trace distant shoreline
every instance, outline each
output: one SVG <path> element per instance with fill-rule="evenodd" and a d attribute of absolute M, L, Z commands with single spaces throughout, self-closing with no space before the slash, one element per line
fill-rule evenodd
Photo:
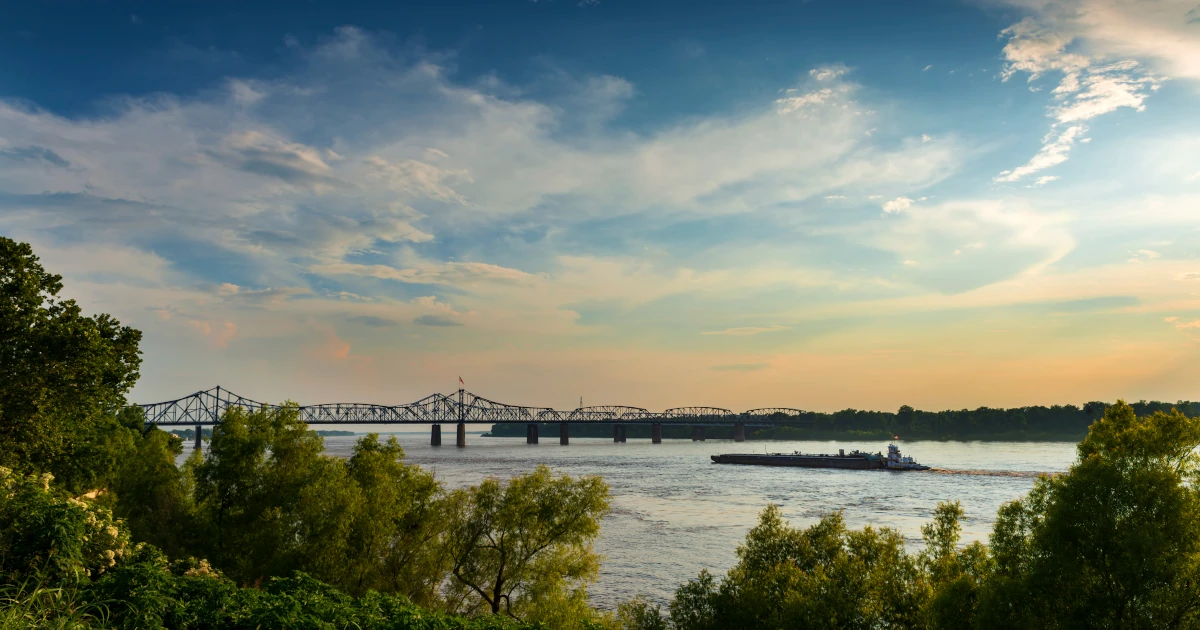
<path fill-rule="evenodd" d="M 1047 442 L 1079 442 L 1086 434 L 1086 429 L 1081 432 L 1053 432 L 1039 431 L 987 432 L 964 434 L 949 433 L 944 435 L 912 434 L 895 434 L 886 431 L 826 430 L 782 426 L 778 427 L 765 427 L 756 431 L 746 430 L 746 441 L 762 442 L 783 441 L 824 441 L 831 440 L 854 441 L 889 441 L 896 435 L 906 441 L 944 441 Z M 569 431 L 572 438 L 612 438 L 612 423 L 593 424 L 571 423 Z M 506 423 L 495 425 L 481 437 L 514 438 L 526 437 L 526 424 Z M 663 430 L 663 440 L 688 440 L 692 438 L 691 426 L 676 426 L 664 425 Z M 733 440 L 733 426 L 705 427 L 705 440 Z M 626 439 L 650 439 L 650 425 L 626 425 Z M 541 441 L 557 439 L 559 432 L 558 425 L 553 423 L 543 423 L 538 426 Z"/>

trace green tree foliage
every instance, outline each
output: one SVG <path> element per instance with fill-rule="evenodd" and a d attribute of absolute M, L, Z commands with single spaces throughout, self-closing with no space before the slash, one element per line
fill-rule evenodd
<path fill-rule="evenodd" d="M 86 318 L 73 300 L 58 299 L 62 277 L 46 272 L 28 245 L 0 236 L 0 464 L 21 473 L 52 472 L 69 490 L 82 491 L 99 487 L 110 481 L 123 458 L 131 453 L 142 418 L 124 413 L 125 395 L 138 377 L 140 332 L 125 326 L 106 314 Z"/>
<path fill-rule="evenodd" d="M 310 568 L 322 576 L 336 572 L 345 555 L 351 524 L 363 498 L 349 482 L 344 462 L 323 455 L 323 439 L 307 430 L 293 404 L 279 408 L 250 413 L 239 407 L 228 410 L 215 430 L 208 450 L 191 472 L 194 477 L 198 541 L 196 551 L 227 572 L 237 582 L 252 583 L 271 576 L 289 575 L 294 570 Z"/>
<path fill-rule="evenodd" d="M 1035 624 L 1045 627 L 1084 628 L 1131 628 L 1194 627 L 1200 624 L 1200 488 L 1196 487 L 1199 460 L 1194 449 L 1200 444 L 1200 420 L 1175 412 L 1139 418 L 1132 407 L 1120 402 L 1105 413 L 1078 447 L 1079 458 L 1066 475 L 1040 479 L 1030 495 L 1001 507 L 990 545 L 996 561 L 995 576 L 985 587 L 980 600 L 979 625 L 993 627 Z"/>
<path fill-rule="evenodd" d="M 767 508 L 739 551 L 739 563 L 720 581 L 706 572 L 679 588 L 670 606 L 670 624 L 678 630 L 729 628 L 1191 628 L 1200 627 L 1200 483 L 1200 420 L 1175 411 L 1139 416 L 1134 406 L 1119 402 L 1105 411 L 1078 447 L 1078 460 L 1066 474 L 1040 478 L 1028 496 L 1001 506 L 989 545 L 959 543 L 963 510 L 957 502 L 938 504 L 933 520 L 922 528 L 924 551 L 907 555 L 898 536 L 888 530 L 847 531 L 836 512 L 804 531 L 787 526 L 774 506 Z M 657 627 L 643 613 L 618 616 L 627 629 Z"/>
<path fill-rule="evenodd" d="M 706 572 L 680 588 L 670 606 L 670 620 L 676 629 L 701 630 L 731 628 L 858 628 L 913 627 L 919 625 L 927 587 L 913 558 L 904 552 L 903 538 L 894 529 L 869 527 L 859 531 L 848 531 L 840 513 L 831 514 L 805 530 L 794 528 L 782 520 L 778 507 L 770 505 L 738 551 L 739 563 L 719 582 Z"/>
<path fill-rule="evenodd" d="M 590 544 L 599 533 L 599 520 L 608 510 L 608 486 L 598 477 L 571 478 L 565 475 L 556 477 L 543 465 L 535 471 L 503 483 L 493 477 L 476 487 L 455 491 L 449 495 L 449 522 L 446 534 L 447 554 L 451 560 L 452 589 L 465 610 L 501 613 L 525 620 L 550 623 L 553 627 L 568 627 L 589 616 L 585 587 L 598 573 L 599 561 Z"/>
<path fill-rule="evenodd" d="M 349 562 L 345 565 L 349 573 L 342 581 L 353 594 L 369 589 L 401 594 L 420 604 L 435 605 L 439 600 L 441 583 L 448 570 L 448 558 L 440 551 L 446 509 L 441 487 L 430 473 L 418 467 L 403 463 L 404 451 L 393 436 L 381 444 L 373 433 L 358 441 L 348 462 L 349 475 L 363 494 L 362 511 L 355 521 L 350 534 Z"/>
<path fill-rule="evenodd" d="M 938 503 L 932 522 L 922 527 L 925 549 L 918 556 L 919 565 L 930 588 L 925 604 L 927 621 L 933 629 L 971 628 L 979 591 L 984 582 L 991 574 L 993 564 L 987 548 L 977 541 L 960 549 L 958 543 L 965 514 L 959 502 Z"/>
<path fill-rule="evenodd" d="M 144 558 L 113 571 L 91 585 L 88 595 L 92 601 L 109 601 L 110 627 L 131 630 L 166 628 L 173 629 L 222 629 L 273 628 L 304 629 L 355 628 L 365 630 L 514 630 L 528 628 L 505 617 L 491 616 L 475 619 L 463 618 L 418 607 L 404 598 L 370 591 L 359 597 L 349 595 L 304 573 L 266 579 L 259 588 L 242 588 L 209 567 L 188 562 L 169 563 L 162 555 L 144 554 Z"/>
<path fill-rule="evenodd" d="M 191 537 L 195 530 L 190 479 L 175 463 L 183 448 L 180 440 L 171 434 L 152 428 L 137 442 L 133 453 L 125 459 L 108 490 L 115 515 L 128 523 L 136 541 L 151 543 L 171 555 L 179 555 L 192 546 L 194 542 Z"/>

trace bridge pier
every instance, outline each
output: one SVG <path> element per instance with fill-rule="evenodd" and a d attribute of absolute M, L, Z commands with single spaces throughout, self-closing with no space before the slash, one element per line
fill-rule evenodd
<path fill-rule="evenodd" d="M 705 441 L 705 428 L 702 426 L 694 426 L 692 433 L 692 441 Z"/>
<path fill-rule="evenodd" d="M 534 423 L 527 424 L 527 444 L 535 445 L 539 443 L 538 425 Z"/>
<path fill-rule="evenodd" d="M 623 424 L 613 424 L 614 434 L 614 442 L 622 443 L 626 443 L 626 426 Z"/>
<path fill-rule="evenodd" d="M 461 448 L 466 446 L 466 438 L 465 423 L 459 422 L 457 425 L 457 441 L 456 446 Z"/>
<path fill-rule="evenodd" d="M 431 445 L 436 447 L 442 445 L 441 431 L 441 425 L 435 422 L 431 427 Z"/>
<path fill-rule="evenodd" d="M 560 445 L 564 446 L 569 445 L 569 430 L 567 421 L 560 423 Z"/>
<path fill-rule="evenodd" d="M 746 438 L 745 437 L 745 424 L 739 423 L 734 425 L 734 442 L 744 442 Z"/>
<path fill-rule="evenodd" d="M 202 444 L 202 425 L 195 425 L 195 442 L 194 449 L 198 451 L 201 450 Z"/>
<path fill-rule="evenodd" d="M 652 426 L 652 444 L 661 444 L 662 440 L 662 425 L 659 423 L 653 423 Z"/>

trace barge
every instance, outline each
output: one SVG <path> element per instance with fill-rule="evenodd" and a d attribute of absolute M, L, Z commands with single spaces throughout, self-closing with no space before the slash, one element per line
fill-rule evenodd
<path fill-rule="evenodd" d="M 912 457 L 902 456 L 896 444 L 889 444 L 887 458 L 880 453 L 869 453 L 856 450 L 849 453 L 839 450 L 838 454 L 805 454 L 797 451 L 790 454 L 783 453 L 765 454 L 720 454 L 711 456 L 713 463 L 752 465 L 781 466 L 862 470 L 927 470 L 931 467 L 916 463 Z"/>

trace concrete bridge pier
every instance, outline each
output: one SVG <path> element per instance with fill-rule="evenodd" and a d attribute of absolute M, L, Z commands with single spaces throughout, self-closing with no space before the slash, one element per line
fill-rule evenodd
<path fill-rule="evenodd" d="M 746 438 L 745 437 L 745 425 L 740 423 L 734 425 L 734 442 L 744 442 Z"/>
<path fill-rule="evenodd" d="M 564 446 L 569 445 L 569 431 L 567 422 L 561 422 L 560 425 L 560 445 Z"/>
<path fill-rule="evenodd" d="M 662 425 L 658 423 L 654 423 L 652 426 L 652 444 L 661 444 L 662 440 Z"/>
<path fill-rule="evenodd" d="M 441 424 L 436 423 L 431 426 L 431 446 L 442 446 L 441 429 Z"/>
<path fill-rule="evenodd" d="M 195 425 L 195 444 L 194 446 L 195 450 L 201 450 L 202 444 L 202 425 Z"/>
<path fill-rule="evenodd" d="M 626 443 L 626 426 L 623 424 L 613 424 L 614 434 L 614 442 L 622 443 Z"/>
<path fill-rule="evenodd" d="M 694 426 L 692 433 L 692 441 L 705 441 L 705 428 L 702 426 Z"/>
<path fill-rule="evenodd" d="M 534 423 L 527 424 L 527 444 L 535 445 L 539 443 L 538 425 Z"/>
<path fill-rule="evenodd" d="M 459 422 L 457 425 L 457 442 L 456 446 L 461 448 L 466 446 L 466 436 L 465 423 Z"/>

